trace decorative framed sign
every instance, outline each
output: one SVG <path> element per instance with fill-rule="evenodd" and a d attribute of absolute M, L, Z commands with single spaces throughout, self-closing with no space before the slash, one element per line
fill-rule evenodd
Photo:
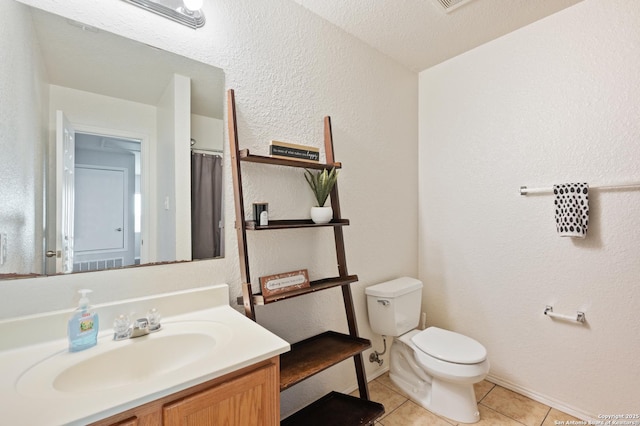
<path fill-rule="evenodd" d="M 277 158 L 291 159 L 315 163 L 319 163 L 319 148 L 315 147 L 295 144 L 272 140 L 269 147 L 269 153 L 272 157 Z"/>
<path fill-rule="evenodd" d="M 306 288 L 310 287 L 310 283 L 307 269 L 260 277 L 259 280 L 263 296 L 269 296 L 290 291 L 297 289 Z"/>

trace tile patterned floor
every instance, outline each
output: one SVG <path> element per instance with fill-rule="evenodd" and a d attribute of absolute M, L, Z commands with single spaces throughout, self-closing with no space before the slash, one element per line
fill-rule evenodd
<path fill-rule="evenodd" d="M 480 412 L 481 420 L 473 425 L 482 426 L 549 426 L 556 425 L 555 421 L 580 420 L 576 418 L 485 380 L 474 386 Z M 437 416 L 406 398 L 402 393 L 391 381 L 387 373 L 369 383 L 370 396 L 372 400 L 382 403 L 385 407 L 385 414 L 377 421 L 376 426 L 421 426 L 428 425 L 438 426 L 465 425 L 449 419 Z M 353 394 L 358 395 L 356 390 Z"/>

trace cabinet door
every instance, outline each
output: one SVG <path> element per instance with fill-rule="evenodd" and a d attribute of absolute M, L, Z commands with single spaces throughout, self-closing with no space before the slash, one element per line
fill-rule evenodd
<path fill-rule="evenodd" d="M 140 424 L 137 417 L 132 417 L 114 424 L 112 425 L 115 426 L 140 426 Z"/>
<path fill-rule="evenodd" d="M 218 425 L 241 426 L 275 426 L 279 424 L 279 385 L 278 370 L 275 365 L 271 364 L 232 379 L 215 387 L 187 397 L 177 402 L 166 405 L 163 409 L 164 426 L 214 426 Z"/>

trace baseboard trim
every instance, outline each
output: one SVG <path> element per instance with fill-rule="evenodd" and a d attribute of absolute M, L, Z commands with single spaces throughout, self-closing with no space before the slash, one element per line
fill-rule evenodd
<path fill-rule="evenodd" d="M 598 419 L 593 413 L 589 413 L 571 406 L 561 401 L 541 394 L 537 392 L 497 376 L 489 374 L 486 379 L 488 381 L 515 392 L 541 403 L 573 416 L 581 420 L 594 422 Z"/>
<path fill-rule="evenodd" d="M 373 372 L 368 375 L 367 376 L 367 381 L 370 382 L 374 380 L 383 375 L 389 371 L 389 367 L 385 365 L 385 367 L 380 368 Z"/>
<path fill-rule="evenodd" d="M 367 383 L 369 383 L 376 379 L 384 374 L 389 371 L 389 367 L 385 367 L 378 369 L 373 372 L 367 374 Z M 356 384 L 352 386 L 351 386 L 343 391 L 342 393 L 347 394 L 349 394 L 353 392 L 358 389 L 358 385 Z"/>

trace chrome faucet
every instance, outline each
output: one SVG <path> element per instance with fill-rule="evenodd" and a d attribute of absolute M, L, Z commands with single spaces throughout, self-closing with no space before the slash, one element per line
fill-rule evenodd
<path fill-rule="evenodd" d="M 161 317 L 158 311 L 155 308 L 148 311 L 148 317 L 139 318 L 131 323 L 129 316 L 125 314 L 122 314 L 117 317 L 114 322 L 114 341 L 140 337 L 159 330 L 161 329 L 161 325 L 160 321 Z"/>
<path fill-rule="evenodd" d="M 134 338 L 143 336 L 149 334 L 149 320 L 146 318 L 140 318 L 135 320 L 132 327 L 131 333 L 129 338 Z"/>

